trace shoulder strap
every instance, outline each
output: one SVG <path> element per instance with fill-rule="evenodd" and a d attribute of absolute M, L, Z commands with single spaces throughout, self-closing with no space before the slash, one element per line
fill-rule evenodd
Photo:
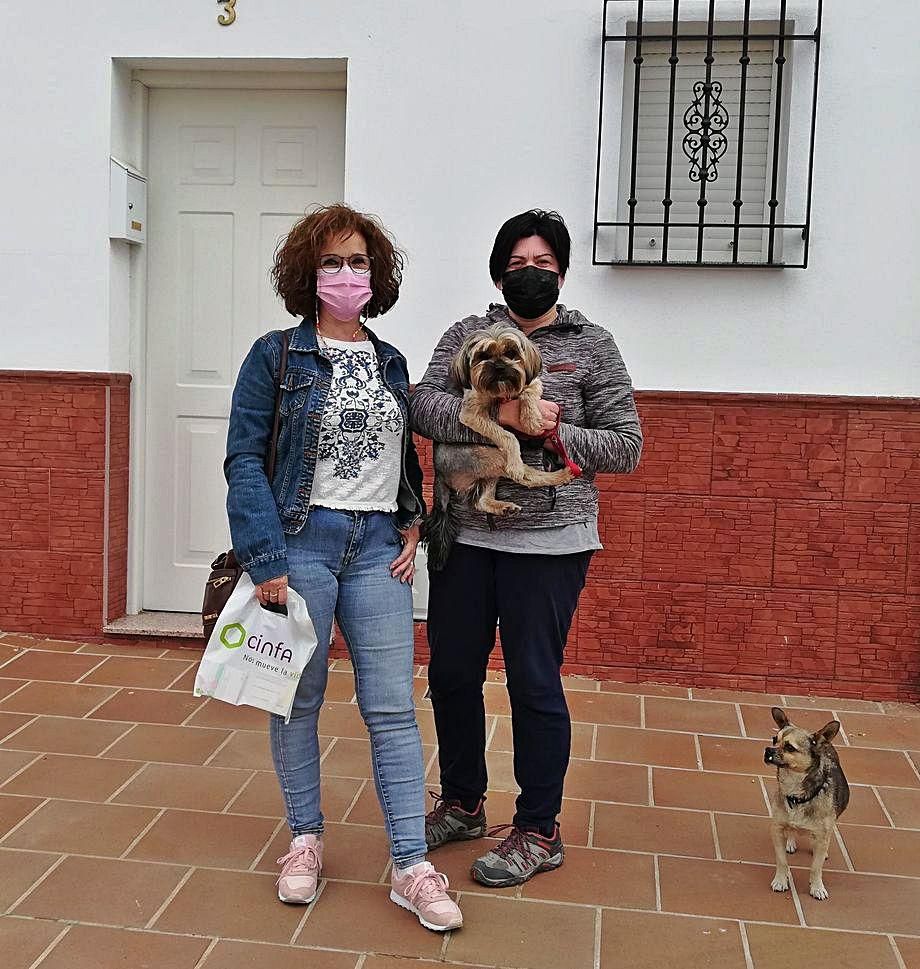
<path fill-rule="evenodd" d="M 282 331 L 281 352 L 280 364 L 277 377 L 274 415 L 272 433 L 269 450 L 266 459 L 266 474 L 270 484 L 274 477 L 280 421 L 282 393 L 282 386 L 286 372 L 289 344 L 293 329 Z"/>

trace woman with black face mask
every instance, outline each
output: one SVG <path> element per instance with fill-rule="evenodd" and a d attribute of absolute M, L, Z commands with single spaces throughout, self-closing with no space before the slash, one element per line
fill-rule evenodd
<path fill-rule="evenodd" d="M 491 278 L 506 302 L 455 324 L 444 334 L 411 401 L 413 428 L 438 443 L 485 443 L 459 421 L 462 392 L 450 379 L 450 367 L 460 347 L 472 332 L 498 323 L 519 328 L 539 347 L 543 361 L 543 438 L 522 438 L 522 458 L 533 467 L 555 466 L 563 452 L 582 469 L 583 476 L 558 489 L 526 489 L 502 479 L 496 497 L 522 506 L 515 515 L 490 519 L 453 495 L 450 506 L 460 531 L 442 571 L 431 571 L 427 629 L 431 653 L 429 680 L 439 742 L 441 794 L 425 823 L 429 851 L 451 841 L 483 837 L 487 829 L 484 801 L 487 787 L 483 685 L 499 622 L 511 705 L 515 777 L 521 790 L 507 838 L 472 864 L 472 875 L 481 885 L 499 887 L 515 885 L 563 863 L 564 848 L 558 821 L 572 733 L 560 675 L 568 633 L 593 553 L 600 548 L 595 473 L 629 473 L 637 466 L 643 442 L 629 376 L 610 332 L 557 302 L 569 263 L 570 236 L 558 213 L 532 210 L 510 218 L 498 232 L 489 262 Z M 523 436 L 517 399 L 500 404 L 495 418 L 505 427 Z"/>

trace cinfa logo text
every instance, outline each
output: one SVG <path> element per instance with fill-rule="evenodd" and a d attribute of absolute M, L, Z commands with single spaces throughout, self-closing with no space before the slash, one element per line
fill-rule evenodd
<path fill-rule="evenodd" d="M 220 633 L 220 641 L 228 649 L 237 649 L 245 643 L 248 649 L 282 662 L 292 662 L 293 656 L 291 649 L 282 642 L 274 643 L 268 640 L 264 639 L 262 635 L 248 635 L 244 627 L 239 622 L 223 626 Z"/>

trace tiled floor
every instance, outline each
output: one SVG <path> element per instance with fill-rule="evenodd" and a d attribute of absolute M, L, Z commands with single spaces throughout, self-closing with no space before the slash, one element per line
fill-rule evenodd
<path fill-rule="evenodd" d="M 564 867 L 516 890 L 486 891 L 471 882 L 467 869 L 485 842 L 450 845 L 433 857 L 460 896 L 467 927 L 446 937 L 428 932 L 388 900 L 388 852 L 369 772 L 368 745 L 347 663 L 334 663 L 322 717 L 326 864 L 320 897 L 309 909 L 284 907 L 274 897 L 275 862 L 288 841 L 261 712 L 192 698 L 195 653 L 158 648 L 102 647 L 0 634 L 0 947 L 4 969 L 112 969 L 123 966 L 162 969 L 432 969 L 436 964 L 534 969 L 737 969 L 847 969 L 920 969 L 920 708 L 860 701 L 766 696 L 580 680 L 566 682 L 573 723 L 573 753 L 562 820 L 568 850 Z M 780 701 L 796 721 L 815 728 L 834 716 L 844 723 L 838 747 L 854 793 L 824 874 L 832 899 L 818 904 L 807 893 L 808 850 L 795 856 L 795 893 L 773 894 L 763 742 L 773 732 L 768 705 Z M 509 821 L 515 792 L 506 691 L 497 674 L 488 693 L 491 823 Z M 431 784 L 436 784 L 436 734 L 418 670 L 419 719 Z"/>

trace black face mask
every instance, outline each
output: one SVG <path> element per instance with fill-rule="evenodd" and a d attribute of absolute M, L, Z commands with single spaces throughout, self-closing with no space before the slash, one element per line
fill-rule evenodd
<path fill-rule="evenodd" d="M 522 319 L 531 320 L 539 318 L 557 303 L 559 294 L 559 276 L 556 272 L 531 266 L 506 272 L 502 277 L 502 292 L 509 309 Z"/>

